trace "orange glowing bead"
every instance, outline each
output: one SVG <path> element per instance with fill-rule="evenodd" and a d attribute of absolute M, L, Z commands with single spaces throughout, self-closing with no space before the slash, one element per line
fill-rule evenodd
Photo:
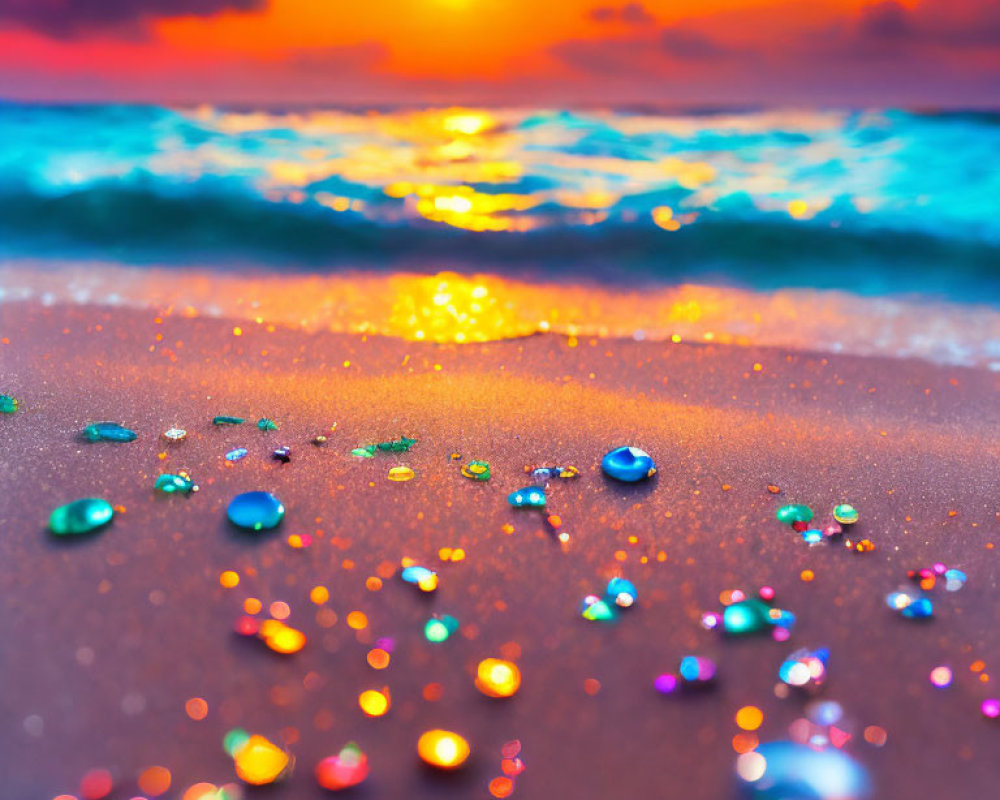
<path fill-rule="evenodd" d="M 208 703 L 202 697 L 191 697 L 185 704 L 185 710 L 190 719 L 197 721 L 203 720 L 207 716 L 209 709 Z"/>
<path fill-rule="evenodd" d="M 276 619 L 282 620 L 287 619 L 291 612 L 289 605 L 282 601 L 273 601 L 269 607 L 269 613 Z"/>
<path fill-rule="evenodd" d="M 502 698 L 513 696 L 520 687 L 521 679 L 519 668 L 512 662 L 488 657 L 479 663 L 475 683 L 477 689 L 484 694 L 491 697 Z"/>
<path fill-rule="evenodd" d="M 370 577 L 366 579 L 365 587 L 370 591 L 377 591 L 381 590 L 382 586 L 382 581 L 379 577 L 375 576 L 370 576 Z"/>
<path fill-rule="evenodd" d="M 514 786 L 514 782 L 508 777 L 497 777 L 490 781 L 488 788 L 492 796 L 498 798 L 506 798 L 513 792 Z"/>
<path fill-rule="evenodd" d="M 303 649 L 307 641 L 305 633 L 279 622 L 277 627 L 262 625 L 260 634 L 264 640 L 265 644 L 273 651 L 284 654 L 290 654 L 298 652 Z"/>
<path fill-rule="evenodd" d="M 367 662 L 372 668 L 380 670 L 388 667 L 390 662 L 390 655 L 386 650 L 379 648 L 374 648 L 367 655 Z"/>
<path fill-rule="evenodd" d="M 327 588 L 323 586 L 319 585 L 313 588 L 310 592 L 310 600 L 317 605 L 321 605 L 327 602 L 330 596 Z"/>
<path fill-rule="evenodd" d="M 146 794 L 155 797 L 163 794 L 169 790 L 171 783 L 172 777 L 169 769 L 161 766 L 154 766 L 146 769 L 142 772 L 138 779 L 138 785 L 141 791 Z"/>
<path fill-rule="evenodd" d="M 287 753 L 264 737 L 259 735 L 251 735 L 234 754 L 234 765 L 238 778 L 251 785 L 264 785 L 272 783 L 280 778 L 289 766 L 290 758 Z"/>
<path fill-rule="evenodd" d="M 358 702 L 361 709 L 367 716 L 376 717 L 380 717 L 387 713 L 391 706 L 391 699 L 387 688 L 382 690 L 367 690 L 361 693 L 358 698 Z"/>
<path fill-rule="evenodd" d="M 811 582 L 815 577 L 815 573 L 811 570 L 807 569 L 800 572 L 800 579 L 804 582 Z"/>
<path fill-rule="evenodd" d="M 243 606 L 246 613 L 249 614 L 256 614 L 260 612 L 262 608 L 262 604 L 260 600 L 256 598 L 247 598 L 244 602 Z"/>
<path fill-rule="evenodd" d="M 230 570 L 226 570 L 220 574 L 219 583 L 225 588 L 234 588 L 240 583 L 240 577 L 237 572 Z"/>
<path fill-rule="evenodd" d="M 763 721 L 763 712 L 758 708 L 754 706 L 744 706 L 737 711 L 735 718 L 737 726 L 746 731 L 753 731 L 758 729 Z"/>
<path fill-rule="evenodd" d="M 438 729 L 434 729 L 426 732 L 420 736 L 417 745 L 418 756 L 428 765 L 442 769 L 449 770 L 458 768 L 466 761 L 470 753 L 470 747 L 466 739 L 456 733 Z"/>
<path fill-rule="evenodd" d="M 213 784 L 205 782 L 200 782 L 189 787 L 182 795 L 181 800 L 218 800 L 220 788 Z"/>
<path fill-rule="evenodd" d="M 359 611 L 351 611 L 347 617 L 347 623 L 349 627 L 355 630 L 361 630 L 367 627 L 368 623 L 368 619 L 364 613 Z"/>

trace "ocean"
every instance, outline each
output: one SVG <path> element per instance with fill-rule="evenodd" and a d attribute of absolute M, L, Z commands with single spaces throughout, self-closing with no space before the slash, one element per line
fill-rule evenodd
<path fill-rule="evenodd" d="M 897 110 L 763 110 L 669 113 L 640 110 L 427 109 L 246 111 L 209 107 L 178 109 L 149 106 L 55 106 L 0 104 L 0 300 L 67 291 L 67 270 L 87 299 L 188 303 L 206 313 L 235 313 L 218 287 L 252 279 L 267 282 L 274 312 L 308 324 L 393 333 L 370 294 L 389 291 L 400 274 L 416 280 L 406 292 L 440 298 L 441 272 L 460 296 L 493 279 L 507 281 L 510 326 L 496 325 L 498 336 L 552 329 L 664 338 L 680 336 L 900 355 L 993 366 L 1000 361 L 1000 217 L 1000 115 L 980 113 L 915 113 Z M 451 321 L 440 338 L 404 320 L 403 328 L 434 338 L 453 340 Z M 192 281 L 214 275 L 213 286 L 194 292 Z M 496 337 L 469 328 L 468 339 Z M 590 295 L 564 300 L 583 286 Z"/>

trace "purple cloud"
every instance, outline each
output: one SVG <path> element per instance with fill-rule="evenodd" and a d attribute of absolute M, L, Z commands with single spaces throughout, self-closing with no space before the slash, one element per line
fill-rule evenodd
<path fill-rule="evenodd" d="M 594 20 L 600 22 L 623 22 L 630 25 L 645 25 L 653 23 L 655 18 L 640 2 L 630 2 L 621 7 L 605 6 L 597 7 L 591 10 L 590 17 Z"/>
<path fill-rule="evenodd" d="M 117 34 L 137 38 L 144 36 L 149 18 L 157 16 L 209 16 L 224 10 L 248 11 L 263 7 L 267 0 L 1 0 L 0 5 L 0 24 L 27 28 L 55 38 L 70 39 L 93 32 L 110 30 Z"/>

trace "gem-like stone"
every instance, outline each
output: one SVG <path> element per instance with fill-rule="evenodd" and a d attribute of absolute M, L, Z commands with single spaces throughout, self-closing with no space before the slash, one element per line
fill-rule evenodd
<path fill-rule="evenodd" d="M 4 394 L 0 394 L 0 413 L 13 414 L 18 410 L 20 404 L 18 400 L 12 396 Z"/>
<path fill-rule="evenodd" d="M 479 481 L 488 481 L 491 476 L 491 472 L 489 463 L 484 461 L 476 461 L 474 460 L 462 466 L 461 471 L 462 475 L 468 478 Z"/>
<path fill-rule="evenodd" d="M 230 425 L 236 425 L 243 424 L 245 420 L 243 418 L 231 416 L 217 416 L 212 419 L 212 424 L 217 426 Z"/>
<path fill-rule="evenodd" d="M 402 452 L 407 452 L 418 440 L 403 436 L 398 439 L 379 443 L 375 446 L 379 451 Z"/>
<path fill-rule="evenodd" d="M 262 736 L 252 734 L 234 754 L 234 767 L 239 778 L 250 785 L 266 785 L 274 782 L 283 775 L 290 763 L 290 757 L 286 752 Z"/>
<path fill-rule="evenodd" d="M 405 482 L 415 478 L 415 473 L 411 468 L 406 466 L 395 466 L 397 467 L 390 468 L 387 476 L 390 481 L 399 482 Z"/>
<path fill-rule="evenodd" d="M 290 463 L 290 453 L 291 451 L 289 446 L 283 446 L 274 450 L 272 454 L 272 458 L 283 463 Z"/>
<path fill-rule="evenodd" d="M 232 462 L 239 461 L 248 455 L 248 449 L 243 447 L 239 447 L 225 453 L 225 460 Z"/>
<path fill-rule="evenodd" d="M 258 420 L 257 427 L 262 431 L 271 431 L 278 430 L 278 426 L 274 420 L 265 417 Z"/>
<path fill-rule="evenodd" d="M 342 790 L 362 783 L 369 774 L 368 758 L 355 743 L 351 742 L 341 749 L 339 753 L 328 757 L 319 762 L 315 770 L 315 776 L 320 787 L 332 791 Z"/>
<path fill-rule="evenodd" d="M 459 623 L 457 619 L 449 615 L 444 615 L 440 617 L 435 616 L 428 620 L 424 627 L 424 633 L 425 637 L 429 642 L 436 643 L 440 643 L 445 641 L 459 628 Z"/>
<path fill-rule="evenodd" d="M 422 566 L 414 565 L 403 569 L 401 573 L 401 577 L 404 582 L 410 583 L 418 586 L 422 591 L 429 592 L 434 591 L 438 585 L 438 577 L 436 573 Z"/>
<path fill-rule="evenodd" d="M 797 522 L 803 523 L 807 523 L 812 520 L 814 515 L 812 510 L 808 506 L 800 504 L 791 504 L 780 507 L 776 513 L 776 517 L 779 522 L 791 525 Z"/>
<path fill-rule="evenodd" d="M 773 624 L 770 614 L 772 608 L 762 601 L 754 598 L 750 598 L 727 606 L 723 612 L 723 628 L 726 633 L 732 635 L 744 635 L 761 631 Z"/>
<path fill-rule="evenodd" d="M 86 426 L 82 432 L 84 437 L 90 441 L 130 442 L 136 440 L 139 436 L 133 431 L 128 429 L 117 423 L 111 422 L 98 422 Z"/>
<path fill-rule="evenodd" d="M 611 605 L 604 600 L 594 595 L 589 595 L 582 601 L 581 612 L 582 618 L 592 621 L 609 621 L 615 619 L 615 613 Z"/>
<path fill-rule="evenodd" d="M 519 669 L 513 662 L 494 658 L 488 658 L 483 660 L 478 664 L 475 685 L 480 692 L 490 697 L 497 698 L 504 698 L 513 696 L 520 686 L 521 677 Z"/>
<path fill-rule="evenodd" d="M 155 481 L 154 488 L 162 493 L 169 494 L 177 493 L 186 494 L 197 490 L 197 487 L 187 474 L 181 473 L 179 474 L 161 474 Z"/>
<path fill-rule="evenodd" d="M 546 503 L 546 496 L 544 490 L 537 487 L 527 487 L 511 493 L 508 497 L 508 501 L 511 506 L 516 507 L 544 507 Z"/>
<path fill-rule="evenodd" d="M 253 491 L 237 495 L 230 503 L 227 509 L 227 515 L 230 521 L 236 526 L 257 531 L 276 527 L 283 519 L 285 512 L 285 507 L 272 493 L 261 491 Z"/>
<path fill-rule="evenodd" d="M 108 501 L 98 498 L 83 498 L 57 508 L 51 513 L 49 520 L 49 527 L 52 533 L 60 536 L 84 534 L 98 529 L 108 524 L 112 520 L 114 513 L 113 507 Z"/>
<path fill-rule="evenodd" d="M 839 523 L 843 525 L 848 525 L 856 523 L 859 518 L 859 513 L 851 504 L 839 504 L 834 508 L 833 513 L 834 519 Z"/>
<path fill-rule="evenodd" d="M 821 649 L 813 651 L 808 649 L 798 649 L 783 661 L 779 668 L 778 673 L 780 680 L 791 686 L 803 688 L 814 688 L 822 685 L 826 677 L 826 663 L 829 657 L 829 650 Z"/>
<path fill-rule="evenodd" d="M 917 619 L 925 619 L 933 616 L 933 605 L 930 599 L 925 597 L 918 597 L 901 609 L 900 613 L 903 617 Z"/>
<path fill-rule="evenodd" d="M 963 587 L 967 581 L 967 577 L 965 573 L 957 569 L 947 569 L 944 574 L 946 590 L 950 592 L 957 591 Z"/>
<path fill-rule="evenodd" d="M 613 449 L 604 456 L 601 463 L 602 469 L 609 477 L 625 482 L 635 482 L 652 476 L 657 470 L 651 457 L 644 451 L 634 447 L 624 446 Z"/>
<path fill-rule="evenodd" d="M 682 658 L 679 665 L 678 673 L 686 686 L 691 688 L 696 687 L 706 686 L 714 680 L 717 669 L 716 664 L 710 659 L 704 657 L 688 655 Z"/>
<path fill-rule="evenodd" d="M 761 743 L 754 751 L 744 753 L 738 758 L 736 770 L 743 787 L 743 796 L 749 800 L 766 800 L 776 798 L 791 800 L 860 800 L 871 796 L 870 780 L 865 769 L 842 750 L 835 747 L 816 749 L 810 746 L 786 741 Z"/>
<path fill-rule="evenodd" d="M 619 607 L 631 607 L 637 599 L 637 590 L 633 583 L 621 577 L 614 577 L 609 582 L 606 591 L 606 597 L 610 599 Z"/>
<path fill-rule="evenodd" d="M 328 440 L 327 436 L 321 434 L 312 438 L 311 441 L 312 444 L 318 447 L 326 444 Z"/>
<path fill-rule="evenodd" d="M 354 456 L 364 458 L 374 458 L 374 445 L 370 446 L 356 448 L 351 451 L 351 455 Z"/>
<path fill-rule="evenodd" d="M 465 738 L 456 733 L 438 729 L 426 731 L 420 737 L 417 744 L 417 751 L 419 756 L 426 764 L 441 769 L 455 769 L 461 766 L 467 759 L 470 753 L 470 746 Z"/>
<path fill-rule="evenodd" d="M 678 683 L 677 676 L 671 673 L 664 673 L 657 676 L 654 681 L 654 688 L 659 692 L 663 694 L 671 694 L 677 689 Z"/>
<path fill-rule="evenodd" d="M 183 440 L 187 435 L 187 431 L 176 427 L 172 427 L 163 433 L 163 437 L 169 441 L 174 442 Z"/>
<path fill-rule="evenodd" d="M 268 619 L 260 623 L 257 634 L 272 651 L 283 654 L 292 654 L 301 651 L 307 642 L 307 638 L 304 633 L 276 619 Z"/>
<path fill-rule="evenodd" d="M 816 544 L 824 541 L 824 535 L 822 530 L 818 529 L 808 529 L 802 532 L 802 536 L 804 541 L 809 544 Z"/>

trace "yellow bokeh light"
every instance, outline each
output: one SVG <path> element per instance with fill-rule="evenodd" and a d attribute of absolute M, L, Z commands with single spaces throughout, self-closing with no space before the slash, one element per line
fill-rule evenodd
<path fill-rule="evenodd" d="M 380 690 L 367 690 L 361 693 L 358 698 L 358 702 L 361 709 L 367 716 L 376 717 L 382 716 L 387 713 L 391 706 L 391 701 L 388 689 Z"/>
<path fill-rule="evenodd" d="M 754 706 L 744 706 L 738 710 L 735 717 L 736 723 L 741 729 L 748 731 L 754 731 L 758 729 L 763 721 L 763 712 L 758 708 Z"/>
<path fill-rule="evenodd" d="M 516 693 L 520 686 L 521 680 L 520 672 L 517 666 L 512 662 L 500 659 L 488 658 L 480 662 L 477 668 L 475 683 L 478 690 L 488 696 L 498 698 L 509 697 Z"/>
<path fill-rule="evenodd" d="M 456 733 L 438 729 L 426 731 L 419 739 L 417 745 L 418 755 L 426 763 L 432 766 L 443 769 L 454 769 L 462 765 L 468 758 L 471 749 L 466 739 Z"/>
<path fill-rule="evenodd" d="M 287 753 L 264 737 L 259 735 L 251 735 L 234 755 L 234 765 L 239 778 L 251 785 L 264 785 L 272 783 L 284 773 L 290 762 L 290 758 Z"/>

